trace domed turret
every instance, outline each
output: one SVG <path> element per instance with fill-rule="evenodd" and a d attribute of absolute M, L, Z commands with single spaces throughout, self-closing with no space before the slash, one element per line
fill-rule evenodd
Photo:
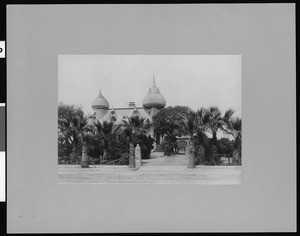
<path fill-rule="evenodd" d="M 150 109 L 148 108 L 154 107 L 159 108 L 157 109 L 164 108 L 166 105 L 166 101 L 164 97 L 160 94 L 159 89 L 157 86 L 156 88 L 155 79 L 153 76 L 153 83 L 152 88 L 149 88 L 149 91 L 145 98 L 143 99 L 143 103 L 142 103 L 145 109 Z"/>
<path fill-rule="evenodd" d="M 108 111 L 109 107 L 109 103 L 108 102 L 103 96 L 100 89 L 99 94 L 94 100 L 92 104 L 92 109 L 96 111 L 96 118 L 97 120 L 101 120 Z"/>
<path fill-rule="evenodd" d="M 92 107 L 94 110 L 99 109 L 109 109 L 109 105 L 108 101 L 104 98 L 101 92 L 101 91 L 100 89 L 99 94 L 94 100 L 92 104 Z"/>

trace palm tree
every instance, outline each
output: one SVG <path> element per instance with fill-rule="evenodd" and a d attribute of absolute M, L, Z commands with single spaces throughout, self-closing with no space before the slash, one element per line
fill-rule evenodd
<path fill-rule="evenodd" d="M 103 138 L 103 155 L 104 156 L 100 155 L 100 164 L 101 164 L 104 162 L 102 161 L 107 159 L 107 153 L 109 142 L 108 143 L 109 138 L 113 132 L 113 128 L 114 124 L 113 122 L 105 121 L 102 124 L 98 119 L 96 123 L 95 121 L 94 124 L 97 130 L 98 136 L 99 138 Z"/>
<path fill-rule="evenodd" d="M 77 119 L 74 117 L 67 118 L 65 117 L 59 117 L 58 120 L 58 132 L 59 138 L 60 140 L 63 144 L 68 143 L 72 145 L 72 151 L 70 155 L 71 161 L 71 162 L 75 162 L 76 157 L 77 155 L 77 151 L 79 146 L 79 142 L 78 137 L 75 131 L 75 129 L 70 129 L 70 126 L 74 119 Z"/>
<path fill-rule="evenodd" d="M 233 115 L 235 112 L 233 109 L 229 108 L 230 109 L 226 110 L 222 118 L 222 119 L 226 126 L 229 122 L 230 123 L 231 120 Z"/>
<path fill-rule="evenodd" d="M 129 167 L 131 168 L 135 168 L 135 150 L 134 145 L 138 143 L 139 141 L 138 137 L 143 134 L 145 135 L 147 131 L 150 127 L 149 120 L 144 118 L 140 118 L 139 116 L 133 116 L 129 117 L 125 118 L 127 119 L 123 119 L 121 124 L 117 125 L 115 129 L 113 129 L 117 132 L 121 131 L 121 133 L 125 134 L 126 137 L 129 143 L 130 150 L 129 159 Z"/>
<path fill-rule="evenodd" d="M 206 109 L 205 110 L 203 116 L 203 121 L 205 126 L 205 130 L 208 132 L 212 134 L 212 138 L 213 142 L 216 142 L 217 140 L 217 133 L 220 127 L 221 127 L 225 124 L 224 123 L 222 119 L 222 114 L 218 107 L 217 107 L 212 106 Z"/>
<path fill-rule="evenodd" d="M 164 136 L 162 145 L 164 149 L 164 155 L 170 156 L 173 152 L 175 155 L 177 148 L 177 136 L 180 135 L 180 132 L 176 130 L 172 131 L 167 130 Z"/>
<path fill-rule="evenodd" d="M 206 147 L 208 146 L 207 143 L 208 138 L 204 131 L 202 129 L 198 129 L 196 133 L 196 137 L 195 144 L 196 148 L 195 151 L 197 159 L 198 164 L 207 164 L 207 162 L 206 153 L 208 148 Z"/>
<path fill-rule="evenodd" d="M 204 132 L 205 128 L 206 128 L 205 124 L 204 115 L 205 110 L 202 107 L 195 112 L 191 112 L 190 115 L 183 120 L 183 129 L 191 138 L 190 143 L 189 141 L 189 146 L 193 146 L 188 148 L 188 167 L 194 167 L 195 165 L 195 157 L 199 160 L 203 162 L 204 162 L 205 154 L 205 140 L 206 136 Z"/>
<path fill-rule="evenodd" d="M 90 142 L 93 136 L 93 131 L 91 127 L 89 126 L 86 118 L 80 119 L 80 117 L 76 116 L 77 117 L 73 117 L 69 124 L 69 127 L 65 128 L 62 132 L 66 139 L 71 143 L 76 143 L 76 145 L 81 145 L 82 148 L 81 165 L 82 168 L 86 168 L 89 167 L 88 155 L 87 154 L 88 145 Z"/>
<path fill-rule="evenodd" d="M 190 135 L 191 137 L 196 134 L 197 131 L 200 130 L 204 131 L 206 128 L 206 117 L 204 116 L 205 114 L 205 109 L 201 107 L 201 108 L 196 111 L 197 112 L 190 111 L 190 114 L 182 119 L 182 126 L 185 133 Z"/>
<path fill-rule="evenodd" d="M 210 159 L 211 164 L 217 164 L 221 161 L 218 155 L 218 153 L 217 132 L 220 130 L 224 130 L 224 127 L 227 126 L 227 125 L 235 111 L 233 109 L 229 108 L 229 109 L 225 111 L 224 115 L 222 117 L 222 114 L 218 107 L 212 106 L 204 110 L 203 121 L 205 127 L 205 131 L 206 131 L 212 134 L 212 138 L 210 147 L 210 151 L 211 161 Z"/>
<path fill-rule="evenodd" d="M 236 117 L 237 118 L 231 118 L 227 124 L 226 128 L 225 129 L 226 133 L 230 134 L 234 139 L 235 140 L 239 139 L 237 138 L 242 138 L 242 120 L 240 118 Z"/>
<path fill-rule="evenodd" d="M 231 118 L 227 124 L 226 129 L 225 127 L 225 132 L 229 134 L 233 137 L 234 141 L 234 142 L 233 149 L 234 147 L 233 154 L 233 160 L 236 164 L 241 165 L 241 151 L 242 133 L 242 121 L 240 118 L 236 117 L 237 118 Z"/>

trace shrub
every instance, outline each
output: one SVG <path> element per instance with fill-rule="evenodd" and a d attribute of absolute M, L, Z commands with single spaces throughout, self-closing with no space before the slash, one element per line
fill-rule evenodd
<path fill-rule="evenodd" d="M 61 157 L 63 156 L 59 156 L 58 159 L 58 164 L 70 164 L 70 158 L 66 156 Z"/>
<path fill-rule="evenodd" d="M 237 138 L 234 143 L 233 148 L 234 149 L 233 152 L 233 163 L 231 164 L 236 165 L 241 165 L 242 163 L 242 156 L 241 143 L 241 139 L 239 138 Z"/>
<path fill-rule="evenodd" d="M 177 139 L 175 135 L 166 135 L 163 140 L 162 144 L 161 145 L 164 151 L 164 155 L 166 156 L 170 156 L 176 152 L 178 150 Z"/>
<path fill-rule="evenodd" d="M 196 151 L 195 154 L 196 160 L 195 164 L 198 165 L 204 165 L 205 163 L 205 146 L 203 145 L 198 145 L 195 150 Z"/>
<path fill-rule="evenodd" d="M 153 143 L 154 143 L 154 139 L 149 135 L 148 137 L 145 135 L 140 135 L 138 138 L 139 141 L 138 141 L 141 148 L 141 158 L 144 159 L 149 159 L 151 154 L 151 150 L 154 148 Z"/>
<path fill-rule="evenodd" d="M 88 149 L 87 152 L 88 156 L 92 159 L 95 164 L 100 164 L 100 155 L 103 155 L 103 146 L 101 142 L 97 136 L 94 136 L 89 143 Z"/>
<path fill-rule="evenodd" d="M 69 157 L 71 153 L 73 148 L 72 144 L 71 144 L 68 142 L 64 142 L 64 140 L 62 139 L 58 139 L 58 156 L 61 157 Z"/>
<path fill-rule="evenodd" d="M 227 155 L 232 156 L 233 148 L 233 144 L 234 146 L 233 142 L 226 138 L 222 138 L 217 141 L 218 143 L 218 154 L 225 154 Z"/>

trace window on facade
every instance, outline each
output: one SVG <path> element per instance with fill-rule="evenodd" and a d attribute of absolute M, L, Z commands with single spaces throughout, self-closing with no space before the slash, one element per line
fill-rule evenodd
<path fill-rule="evenodd" d="M 116 118 L 114 116 L 109 119 L 113 122 L 117 121 L 116 120 Z"/>

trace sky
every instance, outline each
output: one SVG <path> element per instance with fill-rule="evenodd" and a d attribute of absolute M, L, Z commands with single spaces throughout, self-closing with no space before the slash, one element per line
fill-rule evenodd
<path fill-rule="evenodd" d="M 58 60 L 58 103 L 81 105 L 85 114 L 93 113 L 91 106 L 92 102 L 99 93 L 100 88 L 104 97 L 108 100 L 110 107 L 116 108 L 123 107 L 128 107 L 128 103 L 131 101 L 135 102 L 136 106 L 142 106 L 143 99 L 147 94 L 152 85 L 153 77 L 155 75 L 155 81 L 160 93 L 166 98 L 166 106 L 177 106 L 175 105 L 188 106 L 195 111 L 201 107 L 218 106 L 222 112 L 230 108 L 235 109 L 235 116 L 241 117 L 241 55 L 59 55 Z"/>

